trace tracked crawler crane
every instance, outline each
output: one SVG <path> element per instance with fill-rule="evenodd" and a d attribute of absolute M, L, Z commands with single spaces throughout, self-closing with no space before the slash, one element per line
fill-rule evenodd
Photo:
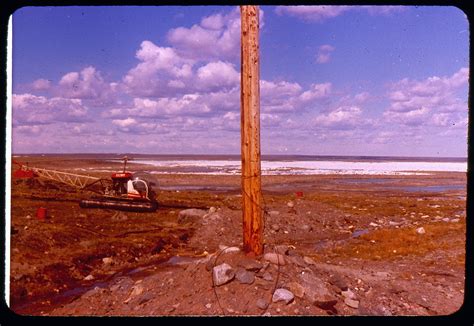
<path fill-rule="evenodd" d="M 14 161 L 12 162 L 20 167 L 14 172 L 13 177 L 26 178 L 39 177 L 63 183 L 74 187 L 80 190 L 87 191 L 95 193 L 95 195 L 87 199 L 82 199 L 79 203 L 80 207 L 85 208 L 103 208 L 141 212 L 150 212 L 155 211 L 158 207 L 155 190 L 157 183 L 153 176 L 143 172 L 133 173 L 126 171 L 126 166 L 128 158 L 124 156 L 124 167 L 122 172 L 114 173 L 111 175 L 111 179 L 107 179 L 41 168 L 33 167 Z"/>

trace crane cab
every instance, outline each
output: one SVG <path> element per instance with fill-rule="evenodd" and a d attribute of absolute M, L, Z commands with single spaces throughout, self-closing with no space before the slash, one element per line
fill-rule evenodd
<path fill-rule="evenodd" d="M 124 172 L 122 173 L 115 173 L 111 175 L 112 180 L 113 194 L 124 198 L 137 199 L 146 199 L 151 200 L 153 197 L 153 191 L 152 187 L 154 183 L 150 185 L 148 181 L 142 178 L 138 175 L 134 176 L 131 172 Z"/>

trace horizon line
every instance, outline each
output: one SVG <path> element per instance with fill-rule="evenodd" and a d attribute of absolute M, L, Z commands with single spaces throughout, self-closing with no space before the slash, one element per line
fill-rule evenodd
<path fill-rule="evenodd" d="M 153 155 L 158 156 L 241 156 L 241 154 L 231 154 L 227 153 L 215 154 L 210 154 L 170 153 L 146 153 L 124 152 L 81 152 L 59 153 L 50 152 L 38 153 L 14 153 L 12 152 L 11 156 L 18 155 L 133 155 L 137 156 L 141 155 L 145 156 L 149 156 Z M 368 155 L 354 154 L 350 155 L 332 154 L 285 154 L 279 153 L 277 154 L 261 154 L 261 157 L 268 156 L 289 156 L 312 157 L 340 157 L 342 158 L 355 157 L 372 158 L 370 157 L 381 158 L 431 158 L 450 159 L 448 158 L 457 159 L 468 159 L 468 156 L 415 156 L 407 155 L 409 156 L 397 155 Z"/>

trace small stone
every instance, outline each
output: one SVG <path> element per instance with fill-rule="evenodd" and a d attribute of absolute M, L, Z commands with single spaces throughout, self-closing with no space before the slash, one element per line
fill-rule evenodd
<path fill-rule="evenodd" d="M 295 205 L 293 201 L 289 201 L 287 204 L 288 207 L 290 208 L 294 208 Z"/>
<path fill-rule="evenodd" d="M 109 265 L 113 263 L 113 259 L 110 257 L 106 257 L 102 259 L 102 260 L 105 265 Z"/>
<path fill-rule="evenodd" d="M 353 292 L 349 289 L 348 289 L 344 291 L 341 291 L 341 294 L 346 298 L 352 299 L 356 299 L 356 296 L 354 292 Z"/>
<path fill-rule="evenodd" d="M 94 276 L 90 274 L 88 275 L 84 278 L 84 280 L 89 281 L 94 279 Z"/>
<path fill-rule="evenodd" d="M 290 282 L 284 287 L 287 287 L 296 297 L 301 298 L 304 296 L 304 287 L 300 284 L 296 282 Z"/>
<path fill-rule="evenodd" d="M 380 226 L 379 225 L 375 223 L 371 222 L 370 224 L 369 222 L 369 226 L 376 227 Z"/>
<path fill-rule="evenodd" d="M 355 308 L 353 309 L 358 309 L 359 305 L 359 301 L 358 300 L 354 300 L 349 298 L 345 298 L 344 301 L 344 303 L 350 307 Z"/>
<path fill-rule="evenodd" d="M 305 232 L 311 232 L 312 230 L 312 226 L 308 225 L 309 224 L 305 224 L 301 226 L 301 230 Z"/>
<path fill-rule="evenodd" d="M 238 268 L 235 274 L 236 279 L 242 284 L 251 284 L 254 282 L 255 278 L 255 274 L 252 272 L 250 272 L 242 268 Z"/>
<path fill-rule="evenodd" d="M 240 248 L 236 247 L 223 245 L 219 245 L 219 249 L 222 251 L 222 255 L 223 254 L 227 253 L 240 252 Z"/>
<path fill-rule="evenodd" d="M 272 299 L 273 302 L 277 302 L 282 301 L 286 304 L 290 303 L 294 298 L 294 294 L 288 290 L 282 288 L 278 288 L 274 293 Z"/>
<path fill-rule="evenodd" d="M 31 219 L 32 218 L 31 215 L 27 215 L 26 218 L 27 219 Z"/>
<path fill-rule="evenodd" d="M 461 220 L 458 218 L 454 218 L 456 219 L 451 219 L 450 222 L 455 223 L 459 222 Z"/>
<path fill-rule="evenodd" d="M 231 266 L 225 263 L 222 264 L 214 267 L 213 268 L 213 278 L 215 286 L 219 286 L 227 283 L 233 280 L 235 276 L 235 273 Z"/>
<path fill-rule="evenodd" d="M 208 213 L 211 214 L 216 212 L 218 210 L 214 207 L 210 207 Z"/>
<path fill-rule="evenodd" d="M 279 215 L 281 213 L 278 211 L 270 211 L 269 214 L 271 217 L 275 217 Z"/>
<path fill-rule="evenodd" d="M 426 232 L 424 228 L 422 227 L 420 227 L 416 229 L 416 232 L 419 234 L 425 234 Z"/>
<path fill-rule="evenodd" d="M 248 258 L 243 258 L 236 264 L 239 266 L 249 271 L 258 271 L 263 268 L 263 264 L 258 261 L 254 259 Z"/>
<path fill-rule="evenodd" d="M 262 298 L 261 298 L 257 300 L 256 304 L 259 309 L 263 310 L 267 309 L 267 308 L 269 304 L 270 303 L 266 300 Z"/>
<path fill-rule="evenodd" d="M 280 254 L 274 253 L 266 253 L 263 257 L 264 260 L 268 261 L 273 264 L 280 265 L 285 265 L 286 263 L 284 256 Z"/>
<path fill-rule="evenodd" d="M 450 220 L 449 218 L 443 218 L 442 221 L 447 222 L 451 221 Z"/>
<path fill-rule="evenodd" d="M 209 309 L 213 306 L 211 305 L 213 304 L 209 303 L 204 306 L 208 309 Z"/>
<path fill-rule="evenodd" d="M 271 227 L 272 230 L 276 232 L 278 232 L 280 228 L 277 224 L 272 224 Z"/>
<path fill-rule="evenodd" d="M 187 209 L 179 212 L 178 219 L 178 223 L 182 223 L 193 222 L 199 220 L 204 217 L 207 213 L 207 211 L 206 210 L 198 209 Z"/>
<path fill-rule="evenodd" d="M 262 275 L 264 276 L 262 276 L 264 280 L 268 281 L 272 281 L 273 279 L 272 275 L 267 271 Z"/>

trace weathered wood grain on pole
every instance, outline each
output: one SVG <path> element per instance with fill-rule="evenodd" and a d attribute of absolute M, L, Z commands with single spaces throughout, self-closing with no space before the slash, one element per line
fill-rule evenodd
<path fill-rule="evenodd" d="M 260 146 L 260 100 L 259 77 L 259 6 L 241 6 L 241 129 L 242 184 L 243 233 L 243 248 L 245 252 L 252 252 L 260 256 L 263 252 L 263 231 L 264 225 L 262 213 Z"/>

